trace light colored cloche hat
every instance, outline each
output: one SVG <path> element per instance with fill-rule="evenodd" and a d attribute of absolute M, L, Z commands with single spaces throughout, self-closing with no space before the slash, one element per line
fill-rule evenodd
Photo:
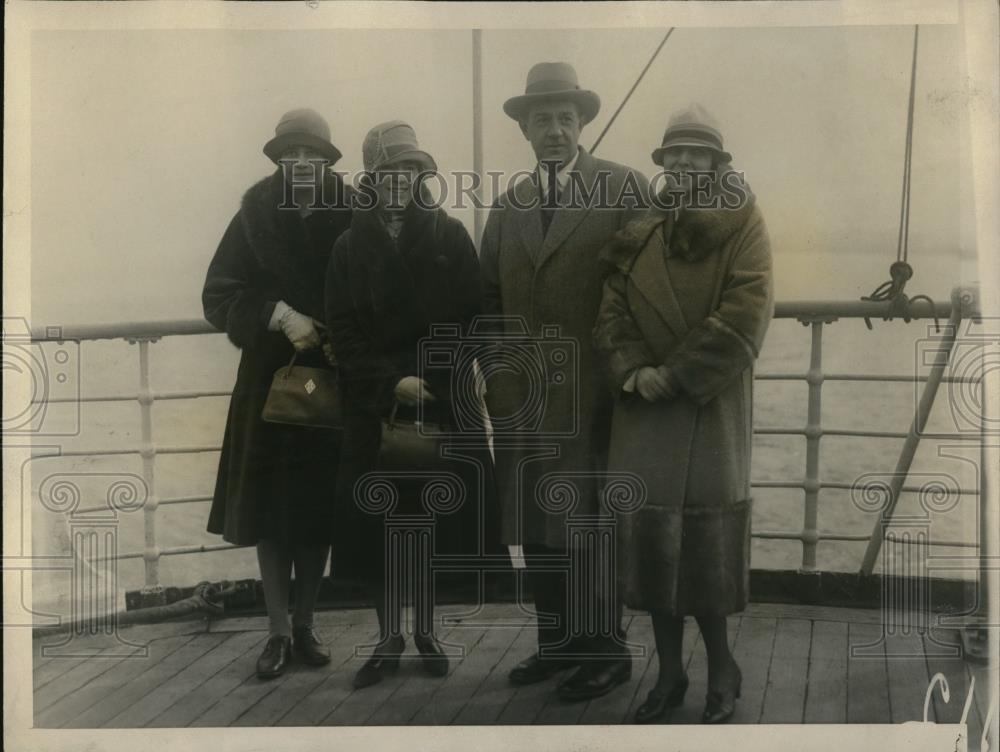
<path fill-rule="evenodd" d="M 714 119 L 702 105 L 693 102 L 688 107 L 673 114 L 669 121 L 660 146 L 651 153 L 654 164 L 660 165 L 663 153 L 666 149 L 675 146 L 693 146 L 709 148 L 717 152 L 722 162 L 732 161 L 732 155 L 724 149 L 722 135 Z"/>
<path fill-rule="evenodd" d="M 378 124 L 369 130 L 363 142 L 362 151 L 364 169 L 368 172 L 375 172 L 390 164 L 404 160 L 413 160 L 421 163 L 424 170 L 437 171 L 437 166 L 430 154 L 420 149 L 414 129 L 404 121 L 394 120 Z"/>
<path fill-rule="evenodd" d="M 326 120 L 317 112 L 308 108 L 298 108 L 285 113 L 281 118 L 275 129 L 275 136 L 264 145 L 263 151 L 272 161 L 277 162 L 283 152 L 291 147 L 305 146 L 315 150 L 328 159 L 331 165 L 340 159 L 342 154 L 331 142 L 330 128 Z"/>
<path fill-rule="evenodd" d="M 584 124 L 592 120 L 597 114 L 600 108 L 600 98 L 594 91 L 580 89 L 576 72 L 572 65 L 564 62 L 542 62 L 535 65 L 529 70 L 524 94 L 510 98 L 503 105 L 504 113 L 516 120 L 521 120 L 530 104 L 540 101 L 557 99 L 573 101 L 579 106 Z"/>

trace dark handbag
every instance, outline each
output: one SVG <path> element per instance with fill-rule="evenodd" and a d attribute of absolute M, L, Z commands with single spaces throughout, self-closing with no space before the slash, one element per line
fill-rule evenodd
<path fill-rule="evenodd" d="M 446 470 L 454 467 L 454 460 L 442 457 L 441 449 L 447 433 L 439 426 L 428 423 L 401 420 L 397 418 L 399 403 L 395 402 L 388 419 L 382 419 L 380 447 L 375 469 L 383 471 L 405 471 L 409 472 Z"/>
<path fill-rule="evenodd" d="M 289 366 L 280 368 L 274 374 L 261 416 L 262 421 L 310 427 L 343 428 L 342 404 L 338 376 L 334 370 L 294 365 L 299 353 L 295 352 Z"/>

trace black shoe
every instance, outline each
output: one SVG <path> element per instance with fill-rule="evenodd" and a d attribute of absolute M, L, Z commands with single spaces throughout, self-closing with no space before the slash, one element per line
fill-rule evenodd
<path fill-rule="evenodd" d="M 635 717 L 635 723 L 640 724 L 652 723 L 665 715 L 669 709 L 682 705 L 689 683 L 686 673 L 678 682 L 667 688 L 661 688 L 658 684 L 649 692 L 646 700 L 637 710 Z"/>
<path fill-rule="evenodd" d="M 581 662 L 579 669 L 562 681 L 558 688 L 558 696 L 564 701 L 578 701 L 587 700 L 604 695 L 616 686 L 631 679 L 632 663 L 630 657 L 606 660 L 593 660 Z"/>
<path fill-rule="evenodd" d="M 262 653 L 256 663 L 256 673 L 258 678 L 264 680 L 276 678 L 284 672 L 291 658 L 291 637 L 280 635 L 269 637 Z"/>
<path fill-rule="evenodd" d="M 306 664 L 312 666 L 320 666 L 328 664 L 331 659 L 330 653 L 324 646 L 311 625 L 305 625 L 293 628 L 293 648 L 297 656 Z"/>
<path fill-rule="evenodd" d="M 737 665 L 735 680 L 730 687 L 720 690 L 709 689 L 706 698 L 706 704 L 701 723 L 712 724 L 718 724 L 727 721 L 733 714 L 735 710 L 735 700 L 740 697 L 742 677 L 739 667 Z"/>
<path fill-rule="evenodd" d="M 509 673 L 509 681 L 516 685 L 527 685 L 541 682 L 574 665 L 574 663 L 565 659 L 555 658 L 542 658 L 537 653 L 517 664 Z"/>
<path fill-rule="evenodd" d="M 376 648 L 376 652 L 366 661 L 356 674 L 353 681 L 354 688 L 359 689 L 373 685 L 380 682 L 387 676 L 398 671 L 400 658 L 405 646 L 403 638 L 401 636 Z"/>
<path fill-rule="evenodd" d="M 414 642 L 418 651 L 422 656 L 422 661 L 424 669 L 433 676 L 443 677 L 448 673 L 449 659 L 433 635 L 430 635 L 414 635 Z"/>

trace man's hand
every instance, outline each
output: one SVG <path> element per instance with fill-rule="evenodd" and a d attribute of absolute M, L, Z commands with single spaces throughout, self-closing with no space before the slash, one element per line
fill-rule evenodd
<path fill-rule="evenodd" d="M 424 380 L 414 376 L 407 376 L 400 380 L 397 384 L 394 391 L 396 399 L 404 405 L 414 406 L 424 401 L 432 402 L 437 398 L 431 393 L 427 384 Z"/>
<path fill-rule="evenodd" d="M 651 402 L 672 397 L 673 391 L 663 372 L 659 369 L 650 366 L 646 366 L 639 369 L 636 375 L 636 388 L 639 393 L 646 401 Z"/>

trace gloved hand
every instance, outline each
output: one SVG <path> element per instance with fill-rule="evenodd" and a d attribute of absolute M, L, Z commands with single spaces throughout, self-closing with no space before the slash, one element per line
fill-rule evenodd
<path fill-rule="evenodd" d="M 394 391 L 395 396 L 403 405 L 414 406 L 423 401 L 434 401 L 436 398 L 430 391 L 426 381 L 415 376 L 408 376 L 401 379 L 397 384 Z"/>
<path fill-rule="evenodd" d="M 674 393 L 664 373 L 659 369 L 650 366 L 646 366 L 639 369 L 636 375 L 636 389 L 645 400 L 651 402 L 672 397 Z"/>
<path fill-rule="evenodd" d="M 313 319 L 293 309 L 285 304 L 278 318 L 278 326 L 298 352 L 320 346 L 320 337 Z"/>

